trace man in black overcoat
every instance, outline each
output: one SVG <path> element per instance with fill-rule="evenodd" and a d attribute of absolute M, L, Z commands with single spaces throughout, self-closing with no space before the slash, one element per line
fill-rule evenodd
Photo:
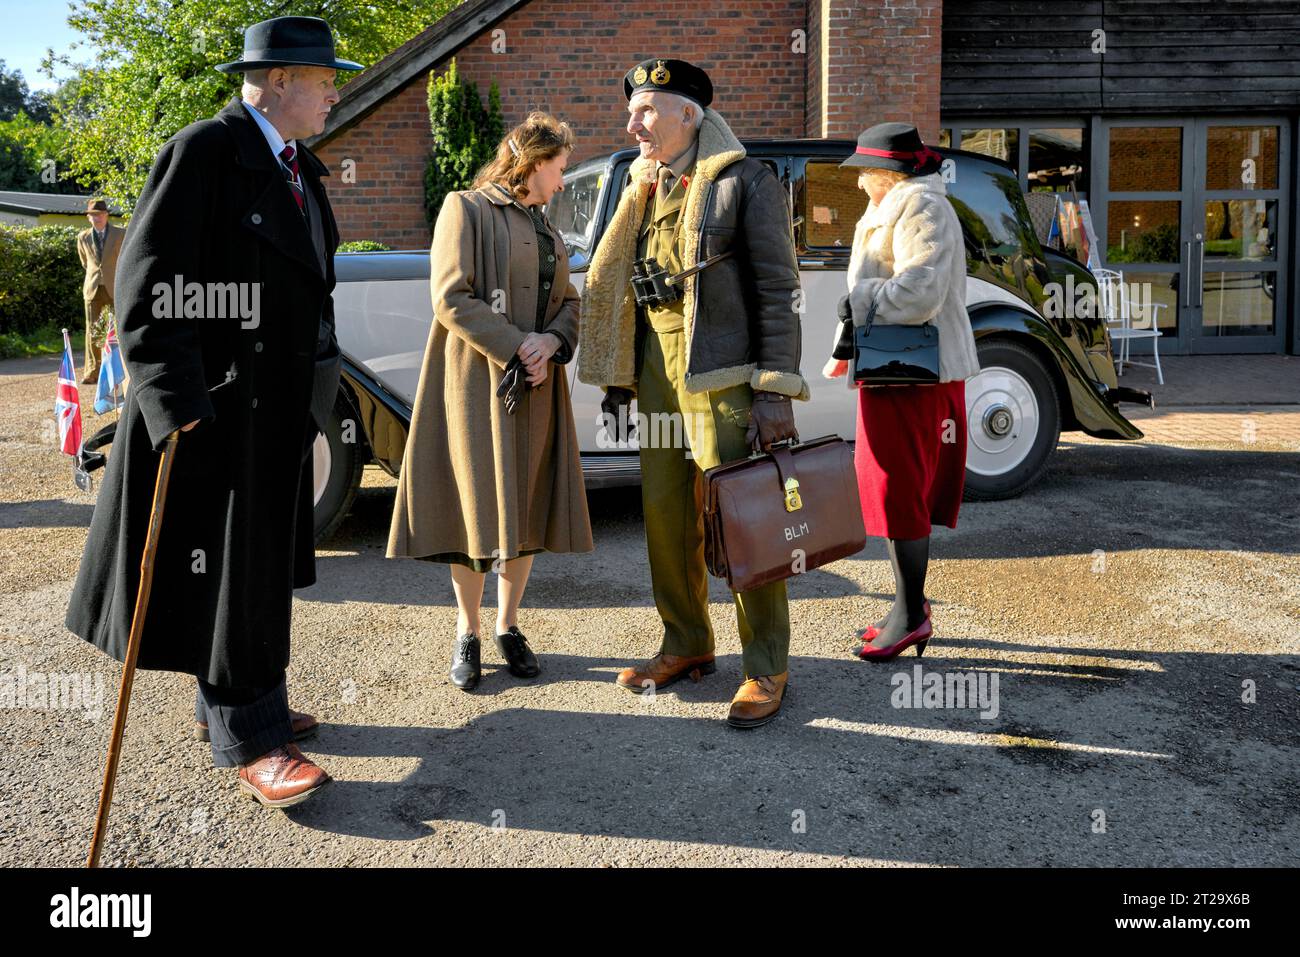
<path fill-rule="evenodd" d="M 292 589 L 315 583 L 311 446 L 328 419 L 338 387 L 339 361 L 331 297 L 338 232 L 321 179 L 328 171 L 298 139 L 320 133 L 336 101 L 335 70 L 361 70 L 360 64 L 335 59 L 329 25 L 315 17 L 280 17 L 247 28 L 243 57 L 217 69 L 244 73 L 243 99 L 234 99 L 213 118 L 187 126 L 162 147 L 139 199 L 116 271 L 118 333 L 131 384 L 114 440 L 66 619 L 67 628 L 121 662 L 125 657 L 159 459 L 166 437 L 180 429 L 137 666 L 197 676 L 196 734 L 210 739 L 215 765 L 240 767 L 239 787 L 267 806 L 283 807 L 303 801 L 330 780 L 293 742 L 315 727 L 315 718 L 289 711 L 285 683 L 290 647 Z"/>

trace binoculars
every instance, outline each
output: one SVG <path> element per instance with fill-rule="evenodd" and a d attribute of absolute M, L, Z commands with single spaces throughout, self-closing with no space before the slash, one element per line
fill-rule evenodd
<path fill-rule="evenodd" d="M 681 299 L 682 289 L 671 281 L 669 274 L 654 258 L 634 260 L 631 279 L 636 304 L 645 307 L 662 307 Z"/>

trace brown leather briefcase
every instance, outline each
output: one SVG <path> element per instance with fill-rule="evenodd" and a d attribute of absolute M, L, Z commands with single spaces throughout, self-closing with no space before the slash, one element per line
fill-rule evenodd
<path fill-rule="evenodd" d="M 858 552 L 865 546 L 865 534 L 851 446 L 837 436 L 827 436 L 708 469 L 704 474 L 705 559 L 710 574 L 725 579 L 732 590 L 742 592 L 781 580 Z"/>

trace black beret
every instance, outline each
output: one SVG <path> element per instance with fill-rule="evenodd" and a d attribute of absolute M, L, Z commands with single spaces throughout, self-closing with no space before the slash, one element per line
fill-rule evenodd
<path fill-rule="evenodd" d="M 653 90 L 669 92 L 684 96 L 708 108 L 713 98 L 713 87 L 707 72 L 684 60 L 655 58 L 642 61 L 626 73 L 623 80 L 626 99 L 630 100 L 635 93 L 645 90 Z"/>

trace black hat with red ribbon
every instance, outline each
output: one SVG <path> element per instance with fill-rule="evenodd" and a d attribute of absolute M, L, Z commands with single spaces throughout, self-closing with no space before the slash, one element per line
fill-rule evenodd
<path fill-rule="evenodd" d="M 933 174 L 941 167 L 942 157 L 938 152 L 923 144 L 916 128 L 909 124 L 898 122 L 885 122 L 873 126 L 864 131 L 858 138 L 856 150 L 840 165 L 847 167 L 870 167 L 894 170 L 915 176 Z"/>

